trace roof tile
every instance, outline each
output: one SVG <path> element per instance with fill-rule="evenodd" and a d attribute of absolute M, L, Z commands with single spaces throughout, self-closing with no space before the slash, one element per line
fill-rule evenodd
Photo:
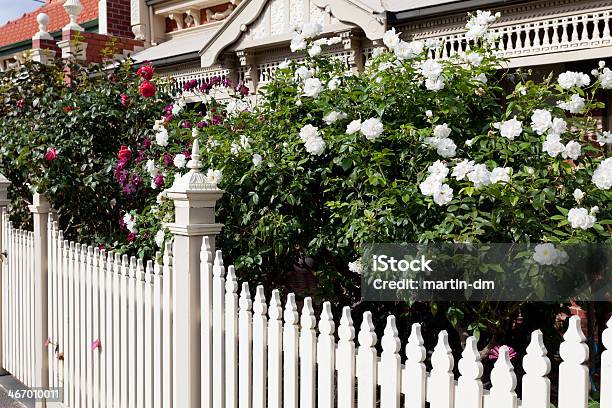
<path fill-rule="evenodd" d="M 38 25 L 36 18 L 39 13 L 46 13 L 49 17 L 49 24 L 47 28 L 47 32 L 54 32 L 59 30 L 69 22 L 69 18 L 62 6 L 65 0 L 46 0 L 47 4 L 31 12 L 25 14 L 21 17 L 15 20 L 11 21 L 0 27 L 0 47 L 8 45 L 25 40 L 29 40 L 38 30 Z M 81 0 L 83 9 L 78 19 L 78 23 L 84 23 L 98 18 L 98 0 Z"/>

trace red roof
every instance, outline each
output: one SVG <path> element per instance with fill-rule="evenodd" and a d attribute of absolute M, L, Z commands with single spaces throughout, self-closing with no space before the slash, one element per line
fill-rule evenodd
<path fill-rule="evenodd" d="M 66 0 L 46 0 L 47 4 L 31 12 L 25 14 L 18 19 L 9 22 L 0 28 L 0 47 L 25 40 L 29 40 L 38 30 L 38 25 L 36 18 L 39 13 L 46 13 L 49 17 L 49 23 L 46 31 L 51 33 L 59 30 L 69 23 L 69 18 L 62 6 Z M 82 11 L 78 18 L 78 24 L 96 19 L 98 16 L 98 0 L 80 0 L 83 7 Z"/>

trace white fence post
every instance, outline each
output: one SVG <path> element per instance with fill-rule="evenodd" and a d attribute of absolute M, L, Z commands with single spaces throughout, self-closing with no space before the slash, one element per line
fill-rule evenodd
<path fill-rule="evenodd" d="M 211 248 L 214 252 L 214 237 L 220 232 L 222 225 L 215 223 L 215 205 L 224 193 L 216 185 L 207 181 L 206 175 L 201 173 L 202 164 L 199 159 L 199 141 L 195 138 L 191 158 L 188 164 L 189 172 L 176 181 L 167 194 L 175 203 L 175 222 L 167 226 L 174 236 L 174 240 L 173 303 L 173 373 L 179 373 L 180 377 L 173 381 L 173 406 L 183 408 L 211 408 L 206 405 L 201 405 L 201 401 L 207 403 L 209 396 L 200 396 L 201 381 L 200 376 L 201 363 L 200 356 L 201 343 L 200 322 L 200 253 L 203 236 L 209 236 Z"/>
<path fill-rule="evenodd" d="M 8 200 L 8 189 L 11 183 L 0 173 L 0 217 L 2 217 L 0 232 L 0 318 L 3 320 L 0 323 L 0 375 L 6 374 L 4 356 L 3 352 L 4 348 L 4 337 L 6 333 L 3 329 L 8 326 L 4 317 L 3 304 L 5 300 L 3 297 L 3 288 L 4 270 L 3 265 L 6 242 L 7 237 L 3 235 L 6 233 L 6 227 L 5 222 L 9 221 L 5 217 L 5 212 L 10 200 Z"/>
<path fill-rule="evenodd" d="M 606 349 L 601 356 L 601 376 L 600 385 L 601 389 L 600 408 L 612 408 L 612 318 L 610 318 L 607 323 L 607 327 L 604 331 L 602 337 L 603 343 Z"/>
<path fill-rule="evenodd" d="M 33 199 L 33 204 L 29 206 L 29 210 L 33 214 L 34 228 L 34 289 L 35 293 L 34 298 L 34 313 L 35 319 L 34 332 L 34 343 L 35 347 L 34 354 L 35 359 L 34 370 L 34 377 L 33 386 L 47 389 L 49 385 L 49 369 L 48 352 L 49 348 L 45 343 L 48 336 L 48 314 L 47 310 L 48 304 L 48 234 L 47 230 L 48 226 L 48 219 L 50 211 L 50 205 L 46 198 L 39 193 L 35 193 Z M 45 398 L 36 401 L 36 408 L 44 408 L 47 406 Z"/>
<path fill-rule="evenodd" d="M 381 342 L 382 347 L 381 360 L 379 366 L 380 403 L 381 408 L 399 408 L 400 404 L 401 380 L 401 361 L 399 353 L 401 346 L 394 315 L 387 316 L 387 322 Z"/>

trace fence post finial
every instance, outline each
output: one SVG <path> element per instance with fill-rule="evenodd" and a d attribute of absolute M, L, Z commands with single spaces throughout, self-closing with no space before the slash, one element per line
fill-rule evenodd
<path fill-rule="evenodd" d="M 173 299 L 174 356 L 173 361 L 175 371 L 183 374 L 182 380 L 173 382 L 173 392 L 174 406 L 189 408 L 212 408 L 210 395 L 202 395 L 209 391 L 201 392 L 202 384 L 200 378 L 201 368 L 201 339 L 200 324 L 202 300 L 200 291 L 201 285 L 200 279 L 201 269 L 201 256 L 204 237 L 207 237 L 204 253 L 205 263 L 212 261 L 212 255 L 216 254 L 215 269 L 222 268 L 220 255 L 215 252 L 215 237 L 221 232 L 222 224 L 215 223 L 215 205 L 224 193 L 201 172 L 202 164 L 199 159 L 199 140 L 194 140 L 191 160 L 188 164 L 189 172 L 177 179 L 168 192 L 168 197 L 174 201 L 175 211 L 175 221 L 167 226 L 174 236 L 173 272 L 174 276 Z"/>
<path fill-rule="evenodd" d="M 78 17 L 82 11 L 83 7 L 79 0 L 66 0 L 63 6 L 64 10 L 69 17 L 71 21 L 62 29 L 66 31 L 72 30 L 75 31 L 83 31 L 83 29 L 77 22 Z"/>
<path fill-rule="evenodd" d="M 44 13 L 39 13 L 36 18 L 38 24 L 39 30 L 32 38 L 34 40 L 38 39 L 43 40 L 53 40 L 53 37 L 48 33 L 47 28 L 49 21 L 49 16 Z"/>

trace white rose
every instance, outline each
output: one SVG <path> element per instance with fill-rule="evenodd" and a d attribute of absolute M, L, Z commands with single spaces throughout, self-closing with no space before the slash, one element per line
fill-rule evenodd
<path fill-rule="evenodd" d="M 435 126 L 433 133 L 434 137 L 441 138 L 448 138 L 451 132 L 451 129 L 449 128 L 447 123 L 443 123 L 443 124 Z"/>
<path fill-rule="evenodd" d="M 336 90 L 341 83 L 340 79 L 336 77 L 335 77 L 331 79 L 330 79 L 327 85 L 328 89 L 332 91 Z"/>
<path fill-rule="evenodd" d="M 167 129 L 165 127 L 161 127 L 156 134 L 155 138 L 157 146 L 158 145 L 164 147 L 168 145 L 168 141 L 169 137 Z"/>
<path fill-rule="evenodd" d="M 538 244 L 534 249 L 534 253 L 533 258 L 538 264 L 543 265 L 555 265 L 559 262 L 560 253 L 553 244 L 549 243 L 542 244 Z"/>
<path fill-rule="evenodd" d="M 440 189 L 442 184 L 440 180 L 437 177 L 429 175 L 424 181 L 422 181 L 419 185 L 420 190 L 423 195 L 428 196 L 432 196 Z"/>
<path fill-rule="evenodd" d="M 569 102 L 560 101 L 556 104 L 560 107 L 572 113 L 580 113 L 584 110 L 585 106 L 585 99 L 581 97 L 577 94 L 571 95 L 571 97 Z"/>
<path fill-rule="evenodd" d="M 473 183 L 475 188 L 479 188 L 491 184 L 490 176 L 491 178 L 491 173 L 487 170 L 486 165 L 482 164 L 475 164 L 473 170 L 466 174 L 469 181 Z"/>
<path fill-rule="evenodd" d="M 456 145 L 453 140 L 447 138 L 439 139 L 436 145 L 436 150 L 439 155 L 446 158 L 454 157 L 456 154 Z"/>
<path fill-rule="evenodd" d="M 445 84 L 442 76 L 440 76 L 434 79 L 428 77 L 425 81 L 425 85 L 426 89 L 434 91 L 438 91 L 444 89 Z"/>
<path fill-rule="evenodd" d="M 221 183 L 222 177 L 222 173 L 220 170 L 208 169 L 206 177 L 208 183 L 211 183 L 217 185 Z"/>
<path fill-rule="evenodd" d="M 465 159 L 455 165 L 451 174 L 451 176 L 455 178 L 460 181 L 466 177 L 467 173 L 471 172 L 474 168 L 474 161 Z"/>
<path fill-rule="evenodd" d="M 334 123 L 339 120 L 341 120 L 347 117 L 346 113 L 342 112 L 332 111 L 323 117 L 323 120 L 327 123 L 325 124 L 330 125 Z"/>
<path fill-rule="evenodd" d="M 517 120 L 515 116 L 514 118 L 506 121 L 502 121 L 499 125 L 500 135 L 510 140 L 514 140 L 517 137 L 522 133 L 522 122 Z"/>
<path fill-rule="evenodd" d="M 347 125 L 346 133 L 349 134 L 353 134 L 360 131 L 362 125 L 361 120 L 357 119 L 352 121 Z"/>
<path fill-rule="evenodd" d="M 319 93 L 323 91 L 323 85 L 319 79 L 317 78 L 309 78 L 304 81 L 304 88 L 303 95 L 309 97 L 316 97 L 320 94 Z"/>
<path fill-rule="evenodd" d="M 299 134 L 300 138 L 304 141 L 310 138 L 317 137 L 319 137 L 319 133 L 318 128 L 310 124 L 305 124 L 301 129 Z"/>
<path fill-rule="evenodd" d="M 573 196 L 575 200 L 579 203 L 584 197 L 584 193 L 581 189 L 577 188 L 576 188 L 573 193 Z"/>
<path fill-rule="evenodd" d="M 362 274 L 363 272 L 363 266 L 360 258 L 355 260 L 356 261 L 350 262 L 348 264 L 349 271 L 353 272 L 357 274 Z"/>
<path fill-rule="evenodd" d="M 427 118 L 431 118 L 433 116 L 433 112 L 431 110 L 427 110 L 425 113 L 425 114 Z"/>
<path fill-rule="evenodd" d="M 255 153 L 252 158 L 253 165 L 256 167 L 259 167 L 261 164 L 263 160 L 262 156 L 259 154 Z"/>
<path fill-rule="evenodd" d="M 153 178 L 159 174 L 159 170 L 155 165 L 155 161 L 151 159 L 146 161 L 145 168 L 146 170 L 152 178 Z"/>
<path fill-rule="evenodd" d="M 184 168 L 187 162 L 186 157 L 184 154 L 177 154 L 174 158 L 173 163 L 177 168 Z"/>
<path fill-rule="evenodd" d="M 442 73 L 442 67 L 435 59 L 429 59 L 421 64 L 420 69 L 421 74 L 425 77 L 429 79 L 433 79 L 434 80 L 440 77 Z"/>
<path fill-rule="evenodd" d="M 447 184 L 442 184 L 433 194 L 433 199 L 436 204 L 440 206 L 447 205 L 453 198 L 453 189 Z"/>
<path fill-rule="evenodd" d="M 606 67 L 602 71 L 598 78 L 601 84 L 602 89 L 612 89 L 612 71 L 611 69 Z"/>
<path fill-rule="evenodd" d="M 308 68 L 304 66 L 301 66 L 296 69 L 294 76 L 295 74 L 295 79 L 298 81 L 303 81 L 307 79 L 312 77 L 314 74 L 314 70 Z"/>
<path fill-rule="evenodd" d="M 554 135 L 559 135 L 559 136 L 567 130 L 567 124 L 564 119 L 558 118 L 554 118 L 550 127 L 549 134 Z"/>
<path fill-rule="evenodd" d="M 326 146 L 325 141 L 320 137 L 314 137 L 304 141 L 306 150 L 309 153 L 313 155 L 318 156 L 324 153 Z"/>
<path fill-rule="evenodd" d="M 537 134 L 541 135 L 549 129 L 552 125 L 552 116 L 550 112 L 546 110 L 540 109 L 536 109 L 533 113 L 531 117 L 531 127 Z"/>
<path fill-rule="evenodd" d="M 551 157 L 555 157 L 565 151 L 565 147 L 560 141 L 560 137 L 557 135 L 548 135 L 546 140 L 543 143 L 543 150 Z"/>
<path fill-rule="evenodd" d="M 308 50 L 308 54 L 312 57 L 313 57 L 317 56 L 321 54 L 322 50 L 321 46 L 317 44 L 315 44 Z"/>
<path fill-rule="evenodd" d="M 363 122 L 361 126 L 361 133 L 369 140 L 374 140 L 383 133 L 384 128 L 382 122 L 377 118 L 370 118 Z"/>
<path fill-rule="evenodd" d="M 600 133 L 597 133 L 597 140 L 596 138 L 597 143 L 601 146 L 608 144 L 612 144 L 612 132 L 608 131 L 604 131 Z"/>
<path fill-rule="evenodd" d="M 386 31 L 384 35 L 383 36 L 383 42 L 387 48 L 392 49 L 394 49 L 400 42 L 399 33 L 396 33 L 395 28 L 391 28 L 393 29 Z"/>
<path fill-rule="evenodd" d="M 590 214 L 586 208 L 573 208 L 569 210 L 567 218 L 570 223 L 572 228 L 576 229 L 578 228 L 586 230 L 592 227 L 596 221 L 596 217 Z"/>
<path fill-rule="evenodd" d="M 574 141 L 569 141 L 566 145 L 562 154 L 563 158 L 568 158 L 574 160 L 578 159 L 581 153 L 581 146 L 578 142 Z"/>
<path fill-rule="evenodd" d="M 601 162 L 594 172 L 592 178 L 592 182 L 596 185 L 598 189 L 605 190 L 609 190 L 612 186 L 612 157 L 610 157 Z"/>
<path fill-rule="evenodd" d="M 588 75 L 583 73 L 579 73 L 571 71 L 567 71 L 559 75 L 558 80 L 559 85 L 564 89 L 568 89 L 575 86 L 582 87 L 590 85 L 590 79 Z"/>
<path fill-rule="evenodd" d="M 480 66 L 484 58 L 484 56 L 477 52 L 468 52 L 465 56 L 465 61 L 474 66 Z"/>
<path fill-rule="evenodd" d="M 437 160 L 428 167 L 428 172 L 431 176 L 436 178 L 440 180 L 444 180 L 444 178 L 448 175 L 449 171 L 448 166 L 447 168 L 446 164 L 439 160 Z"/>
<path fill-rule="evenodd" d="M 491 172 L 490 179 L 491 183 L 508 183 L 510 180 L 510 174 L 511 168 L 503 167 L 495 167 Z"/>

